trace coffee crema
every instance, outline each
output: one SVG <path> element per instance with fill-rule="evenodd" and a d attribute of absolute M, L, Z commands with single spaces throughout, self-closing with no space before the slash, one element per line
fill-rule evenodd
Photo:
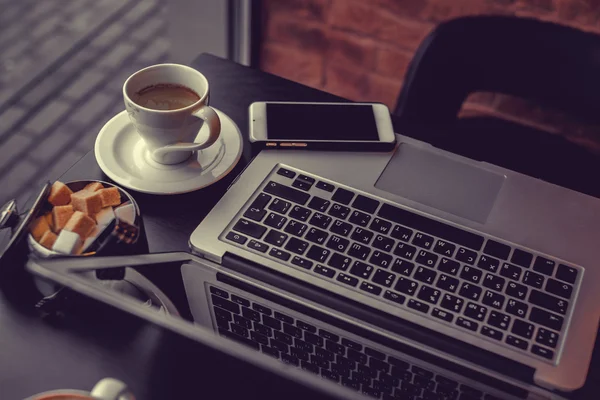
<path fill-rule="evenodd" d="M 137 104 L 143 107 L 155 110 L 175 110 L 187 107 L 195 103 L 200 100 L 200 96 L 196 92 L 189 88 L 181 85 L 161 83 L 149 86 L 137 92 L 132 100 Z"/>

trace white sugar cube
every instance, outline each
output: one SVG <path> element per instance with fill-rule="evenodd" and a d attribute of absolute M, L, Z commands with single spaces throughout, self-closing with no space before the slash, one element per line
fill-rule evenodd
<path fill-rule="evenodd" d="M 105 226 L 96 226 L 84 242 L 81 248 L 81 253 L 85 253 L 89 247 L 103 230 Z"/>
<path fill-rule="evenodd" d="M 76 233 L 68 231 L 63 229 L 58 236 L 52 248 L 54 251 L 65 254 L 74 254 L 78 250 L 81 245 L 81 240 L 80 236 Z"/>
<path fill-rule="evenodd" d="M 103 227 L 108 225 L 115 218 L 115 214 L 112 207 L 106 207 L 102 209 L 101 210 L 101 211 L 96 214 L 95 218 L 98 225 Z"/>
<path fill-rule="evenodd" d="M 124 221 L 132 225 L 134 224 L 135 218 L 135 208 L 133 204 L 129 202 L 129 204 L 118 206 L 114 211 L 117 219 Z"/>

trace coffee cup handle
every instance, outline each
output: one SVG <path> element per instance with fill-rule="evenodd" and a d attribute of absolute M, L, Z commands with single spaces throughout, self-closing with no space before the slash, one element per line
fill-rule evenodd
<path fill-rule="evenodd" d="M 94 387 L 91 392 L 91 396 L 99 400 L 135 400 L 135 398 L 131 392 L 128 389 L 125 383 L 113 378 L 104 378 L 97 383 Z"/>
<path fill-rule="evenodd" d="M 204 149 L 212 145 L 219 138 L 221 129 L 221 122 L 219 116 L 211 107 L 204 105 L 193 113 L 193 115 L 204 120 L 209 130 L 209 136 L 203 143 L 178 143 L 162 147 L 154 150 L 153 154 L 155 158 L 162 159 L 169 153 L 177 151 L 195 151 Z"/>

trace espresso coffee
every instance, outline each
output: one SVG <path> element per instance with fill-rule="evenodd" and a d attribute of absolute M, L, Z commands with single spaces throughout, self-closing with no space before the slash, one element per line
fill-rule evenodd
<path fill-rule="evenodd" d="M 191 89 L 184 86 L 173 84 L 165 84 L 161 83 L 146 87 L 135 94 L 132 100 L 137 104 L 143 107 L 155 110 L 175 110 L 184 108 L 195 103 L 200 100 L 200 96 Z"/>

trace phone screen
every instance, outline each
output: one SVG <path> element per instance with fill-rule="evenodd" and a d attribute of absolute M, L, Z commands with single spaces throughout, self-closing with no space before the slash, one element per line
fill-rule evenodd
<path fill-rule="evenodd" d="M 355 105 L 283 104 L 266 103 L 267 138 L 281 140 L 309 140 L 332 141 L 379 141 L 379 136 L 372 105 Z"/>

